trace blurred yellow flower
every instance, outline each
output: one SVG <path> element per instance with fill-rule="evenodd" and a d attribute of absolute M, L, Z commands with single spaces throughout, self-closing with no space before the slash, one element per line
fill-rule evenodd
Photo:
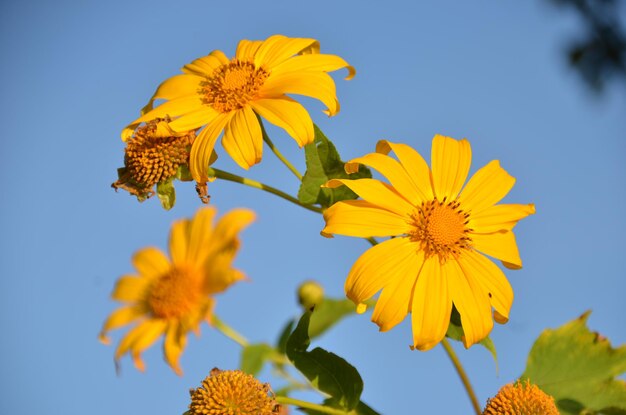
<path fill-rule="evenodd" d="M 371 318 L 384 332 L 402 321 L 410 311 L 412 317 L 413 347 L 427 351 L 442 340 L 448 328 L 453 304 L 460 314 L 464 335 L 463 341 L 466 348 L 486 337 L 493 327 L 492 310 L 495 320 L 500 323 L 507 322 L 513 298 L 512 288 L 500 268 L 482 254 L 500 259 L 507 268 L 521 268 L 522 264 L 512 229 L 519 220 L 535 212 L 534 204 L 497 204 L 513 187 L 515 180 L 494 160 L 476 172 L 464 187 L 471 163 L 471 150 L 469 142 L 436 135 L 432 145 L 432 170 L 416 151 L 407 145 L 380 141 L 375 152 L 355 159 L 346 164 L 347 173 L 356 172 L 360 163 L 374 168 L 389 180 L 390 184 L 373 179 L 332 179 L 325 185 L 330 188 L 346 185 L 364 200 L 345 201 L 334 204 L 324 214 L 326 225 L 321 234 L 327 236 L 338 234 L 359 237 L 394 237 L 367 250 L 354 264 L 345 283 L 346 296 L 356 303 L 358 312 L 365 311 L 365 301 L 382 289 Z M 397 155 L 398 161 L 387 155 L 391 150 Z"/>
<path fill-rule="evenodd" d="M 518 381 L 513 384 L 508 384 L 502 387 L 494 398 L 489 399 L 482 415 L 559 415 L 559 412 L 554 401 L 554 398 L 544 392 L 538 386 L 531 384 L 528 380 L 525 382 Z"/>
<path fill-rule="evenodd" d="M 262 132 L 257 115 L 282 128 L 301 146 L 312 142 L 314 138 L 313 122 L 304 107 L 286 94 L 302 95 L 318 99 L 327 106 L 326 112 L 330 117 L 340 111 L 334 81 L 327 73 L 343 68 L 350 70 L 347 79 L 354 77 L 355 71 L 348 63 L 338 56 L 319 53 L 319 44 L 315 39 L 285 37 L 281 35 L 274 35 L 263 41 L 240 40 L 234 59 L 230 59 L 222 52 L 217 50 L 184 66 L 181 74 L 168 79 L 160 85 L 139 118 L 132 122 L 122 133 L 122 139 L 128 139 L 139 124 L 157 117 L 169 116 L 174 119 L 169 125 L 176 132 L 188 131 L 204 126 L 193 144 L 190 159 L 190 168 L 193 178 L 202 184 L 209 179 L 207 171 L 214 146 L 219 134 L 224 131 L 222 143 L 226 151 L 241 168 L 247 169 L 261 161 L 263 143 Z M 156 99 L 168 100 L 155 108 L 153 104 Z"/>
<path fill-rule="evenodd" d="M 160 336 L 164 334 L 164 358 L 177 374 L 182 374 L 178 361 L 185 346 L 187 333 L 192 330 L 198 334 L 201 321 L 211 323 L 214 300 L 213 296 L 245 277 L 243 273 L 233 268 L 232 264 L 239 247 L 238 233 L 254 220 L 254 212 L 244 209 L 235 209 L 224 215 L 213 225 L 216 209 L 212 207 L 200 208 L 192 219 L 186 219 L 175 222 L 170 230 L 169 245 L 170 260 L 160 249 L 149 247 L 138 251 L 133 257 L 133 264 L 137 271 L 136 275 L 124 275 L 117 282 L 111 298 L 127 304 L 112 313 L 104 323 L 100 336 L 101 341 L 108 344 L 107 331 L 133 323 L 137 323 L 121 340 L 115 353 L 116 363 L 125 353 L 130 353 L 136 367 L 143 372 L 144 366 L 140 354 L 154 343 Z"/>

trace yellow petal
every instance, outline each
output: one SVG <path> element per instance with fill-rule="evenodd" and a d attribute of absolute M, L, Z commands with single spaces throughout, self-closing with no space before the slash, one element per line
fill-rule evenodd
<path fill-rule="evenodd" d="M 316 40 L 304 38 L 290 38 L 280 35 L 274 35 L 265 40 L 258 49 L 255 55 L 254 62 L 256 67 L 262 66 L 271 70 L 286 60 L 301 52 L 317 42 Z"/>
<path fill-rule="evenodd" d="M 467 177 L 471 162 L 471 148 L 469 142 L 465 139 L 458 141 L 452 138 L 437 135 L 433 138 L 431 159 L 432 167 L 432 176 L 434 191 L 437 197 L 440 201 L 445 199 L 449 201 L 456 199 Z"/>
<path fill-rule="evenodd" d="M 409 219 L 415 207 L 400 195 L 392 186 L 375 179 L 358 179 L 354 180 L 342 179 L 332 179 L 324 185 L 324 187 L 335 188 L 344 185 L 349 188 L 363 199 L 380 208 L 388 210 Z"/>
<path fill-rule="evenodd" d="M 324 218 L 326 222 L 326 226 L 322 231 L 322 235 L 329 236 L 332 234 L 338 234 L 357 237 L 368 237 L 375 236 L 379 237 L 400 235 L 408 233 L 411 228 L 407 223 L 406 218 L 397 214 L 380 208 L 364 200 L 349 200 L 339 202 L 334 204 L 324 212 Z"/>
<path fill-rule="evenodd" d="M 367 250 L 357 259 L 349 273 L 345 285 L 345 291 L 348 298 L 358 305 L 371 297 L 388 284 L 398 275 L 402 273 L 403 267 L 415 266 L 414 274 L 415 278 L 419 270 L 420 258 L 419 245 L 404 237 L 399 237 L 382 242 Z"/>
<path fill-rule="evenodd" d="M 153 247 L 147 247 L 135 253 L 132 260 L 134 266 L 142 277 L 149 278 L 156 278 L 168 272 L 170 268 L 170 263 L 164 253 L 158 249 Z"/>
<path fill-rule="evenodd" d="M 144 323 L 142 332 L 134 338 L 135 339 L 129 347 L 132 359 L 137 369 L 141 371 L 146 370 L 140 356 L 143 351 L 151 346 L 164 332 L 167 326 L 167 321 L 158 319 L 160 320 L 149 320 Z"/>
<path fill-rule="evenodd" d="M 330 116 L 334 116 L 339 111 L 340 107 L 336 95 L 336 90 L 334 81 L 329 75 L 323 72 L 291 72 L 279 75 L 272 73 L 263 85 L 259 93 L 260 97 L 265 98 L 281 97 L 284 94 L 295 94 L 307 96 L 317 99 L 326 105 L 327 109 L 325 113 Z"/>
<path fill-rule="evenodd" d="M 412 148 L 405 144 L 394 143 L 384 140 L 377 142 L 376 152 L 387 155 L 392 150 L 396 155 L 400 163 L 405 170 L 413 182 L 420 196 L 420 200 L 432 200 L 434 197 L 430 180 L 430 169 L 420 154 Z"/>
<path fill-rule="evenodd" d="M 488 336 L 493 327 L 493 322 L 490 302 L 486 292 L 479 286 L 471 275 L 464 274 L 457 261 L 448 261 L 442 266 L 443 276 L 448 279 L 449 287 L 454 304 L 461 317 L 461 322 L 464 333 L 463 341 L 466 349 Z"/>
<path fill-rule="evenodd" d="M 256 218 L 256 214 L 252 210 L 241 208 L 237 209 L 234 209 L 223 215 L 219 220 L 215 226 L 214 237 L 216 241 L 216 246 L 230 245 L 231 241 L 237 239 L 239 233 L 253 222 Z"/>
<path fill-rule="evenodd" d="M 491 305 L 495 308 L 499 315 L 498 317 L 499 323 L 503 323 L 507 321 L 514 296 L 513 289 L 504 274 L 496 264 L 481 254 L 473 251 L 464 251 L 459 259 L 459 263 L 465 275 L 468 275 L 481 286 L 484 292 L 488 293 Z"/>
<path fill-rule="evenodd" d="M 188 74 L 193 74 L 202 77 L 210 77 L 215 69 L 225 64 L 229 64 L 229 60 L 223 52 L 217 50 L 204 57 L 195 60 L 189 64 L 185 65 L 181 70 Z"/>
<path fill-rule="evenodd" d="M 392 280 L 384 287 L 376 303 L 372 316 L 372 321 L 378 325 L 380 330 L 384 332 L 389 330 L 398 324 L 404 319 L 411 308 L 411 298 L 418 274 L 423 263 L 423 253 L 420 251 L 415 251 L 417 244 L 406 244 L 411 249 L 407 252 L 397 252 L 392 254 L 400 260 L 393 269 L 384 270 L 392 276 Z M 383 272 L 382 269 L 377 272 Z"/>
<path fill-rule="evenodd" d="M 514 234 L 512 231 L 506 231 L 504 232 L 498 232 L 487 234 L 478 234 L 470 233 L 473 246 L 476 250 L 505 262 L 511 264 L 518 269 L 522 267 L 522 261 L 520 257 Z"/>
<path fill-rule="evenodd" d="M 157 118 L 164 118 L 168 116 L 171 118 L 175 118 L 184 114 L 203 108 L 204 105 L 198 96 L 187 96 L 185 97 L 176 99 L 165 102 L 135 120 L 126 127 L 122 132 L 122 139 L 125 141 L 131 137 L 136 127 L 143 122 L 147 122 Z"/>
<path fill-rule="evenodd" d="M 230 123 L 226 126 L 222 144 L 226 151 L 241 168 L 247 169 L 261 161 L 263 146 L 263 138 L 261 128 L 258 120 L 252 109 L 248 105 L 241 110 L 235 111 Z"/>
<path fill-rule="evenodd" d="M 236 58 L 240 61 L 248 62 L 253 60 L 254 56 L 259 48 L 263 43 L 263 41 L 256 41 L 258 40 L 253 41 L 244 39 L 240 41 L 237 47 L 236 54 Z"/>
<path fill-rule="evenodd" d="M 185 219 L 174 222 L 170 230 L 169 243 L 169 251 L 172 259 L 172 263 L 176 265 L 186 264 L 188 252 L 189 228 L 190 221 Z"/>
<path fill-rule="evenodd" d="M 484 209 L 492 206 L 499 202 L 508 193 L 515 183 L 515 179 L 506 172 L 500 165 L 498 160 L 493 160 L 474 174 L 465 187 L 459 197 L 459 200 L 464 210 L 473 213 L 478 213 Z"/>
<path fill-rule="evenodd" d="M 159 85 L 159 86 L 149 101 L 149 102 L 141 111 L 142 116 L 152 110 L 154 101 L 158 99 L 172 100 L 196 95 L 201 83 L 204 79 L 204 78 L 191 74 L 180 74 L 169 78 Z"/>
<path fill-rule="evenodd" d="M 207 206 L 199 209 L 191 221 L 189 227 L 189 236 L 187 260 L 192 264 L 200 266 L 212 248 L 213 240 L 213 221 L 216 214 L 216 209 L 212 206 Z"/>
<path fill-rule="evenodd" d="M 117 281 L 111 297 L 115 300 L 123 302 L 135 302 L 140 300 L 144 295 L 149 282 L 148 278 L 143 278 L 133 275 L 127 275 L 119 278 Z"/>
<path fill-rule="evenodd" d="M 308 54 L 304 55 L 299 55 L 285 61 L 271 70 L 273 75 L 285 74 L 291 72 L 317 71 L 326 72 L 332 72 L 343 68 L 347 68 L 349 72 L 345 80 L 349 80 L 353 78 L 356 73 L 355 69 L 339 56 L 327 54 Z"/>
<path fill-rule="evenodd" d="M 425 261 L 416 282 L 411 305 L 413 340 L 413 347 L 423 351 L 431 349 L 443 339 L 448 329 L 452 307 L 452 298 L 450 293 L 449 282 L 445 277 L 438 256 L 434 256 Z"/>
<path fill-rule="evenodd" d="M 281 98 L 261 99 L 249 102 L 255 112 L 273 124 L 283 129 L 293 138 L 294 138 L 300 147 L 314 141 L 314 134 L 313 123 L 305 108 L 294 100 L 286 96 Z"/>
<path fill-rule="evenodd" d="M 421 193 L 400 163 L 391 157 L 378 153 L 371 153 L 361 157 L 350 160 L 345 166 L 346 173 L 353 173 L 358 171 L 358 164 L 363 164 L 376 170 L 383 175 L 398 192 L 406 199 L 415 206 L 419 205 L 424 200 Z"/>
<path fill-rule="evenodd" d="M 200 183 L 205 183 L 209 180 L 208 173 L 208 169 L 216 141 L 231 117 L 231 113 L 226 114 L 221 114 L 205 127 L 196 138 L 192 146 L 190 157 L 190 171 L 194 180 Z"/>
<path fill-rule="evenodd" d="M 478 233 L 490 233 L 502 231 L 511 231 L 518 221 L 530 215 L 535 213 L 535 208 L 534 204 L 502 204 L 492 206 L 482 210 L 476 214 L 472 214 L 469 219 L 468 227 Z"/>
<path fill-rule="evenodd" d="M 122 327 L 144 316 L 147 311 L 142 305 L 132 305 L 119 308 L 111 313 L 111 314 L 104 323 L 101 334 L 103 336 L 109 331 Z"/>
<path fill-rule="evenodd" d="M 180 357 L 186 345 L 187 336 L 180 324 L 174 321 L 168 323 L 163 346 L 165 360 L 167 362 L 177 375 L 182 376 L 182 371 L 179 362 Z"/>
<path fill-rule="evenodd" d="M 212 122 L 220 114 L 208 106 L 204 106 L 196 110 L 183 115 L 169 123 L 169 127 L 176 132 L 180 132 L 193 130 Z"/>

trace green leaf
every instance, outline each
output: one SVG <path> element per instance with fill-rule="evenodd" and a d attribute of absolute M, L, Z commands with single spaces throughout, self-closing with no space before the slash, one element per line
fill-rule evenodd
<path fill-rule="evenodd" d="M 188 165 L 184 164 L 183 164 L 178 167 L 178 168 L 176 173 L 174 177 L 182 181 L 193 181 L 193 178 L 189 169 Z"/>
<path fill-rule="evenodd" d="M 461 323 L 461 319 L 459 314 L 455 307 L 453 307 L 450 323 L 445 337 L 461 342 L 464 335 L 464 332 Z M 497 353 L 495 345 L 489 336 L 477 343 L 484 347 L 489 351 L 493 358 L 496 365 L 496 372 L 498 369 L 498 364 Z"/>
<path fill-rule="evenodd" d="M 318 347 L 310 351 L 306 351 L 310 344 L 310 338 L 308 332 L 312 311 L 306 311 L 288 340 L 286 349 L 288 358 L 293 362 L 295 367 L 319 390 L 329 395 L 342 409 L 349 411 L 358 406 L 363 387 L 363 382 L 357 370 L 345 360 L 335 354 Z"/>
<path fill-rule="evenodd" d="M 163 182 L 159 182 L 156 187 L 157 189 L 157 194 L 161 202 L 162 207 L 166 210 L 170 210 L 174 206 L 175 202 L 175 190 L 173 184 L 173 177 Z"/>
<path fill-rule="evenodd" d="M 270 345 L 263 343 L 249 345 L 243 348 L 241 355 L 240 368 L 242 371 L 254 376 L 256 376 L 261 370 L 265 362 L 275 351 Z"/>
<path fill-rule="evenodd" d="M 307 168 L 298 193 L 298 198 L 302 203 L 309 204 L 319 204 L 323 207 L 328 207 L 340 200 L 356 199 L 358 196 L 348 188 L 344 186 L 334 189 L 321 188 L 321 186 L 331 179 L 345 179 L 372 178 L 371 171 L 364 166 L 360 166 L 359 171 L 349 175 L 345 172 L 344 167 L 345 163 L 341 159 L 334 145 L 315 124 L 315 142 L 305 146 L 305 156 Z"/>
<path fill-rule="evenodd" d="M 285 326 L 281 332 L 278 339 L 276 346 L 279 353 L 286 354 L 286 349 L 287 341 L 296 323 L 296 320 L 290 320 Z"/>
<path fill-rule="evenodd" d="M 334 325 L 340 320 L 346 316 L 356 312 L 356 306 L 352 301 L 345 299 L 336 299 L 324 298 L 319 304 L 315 306 L 315 312 L 312 314 L 308 331 L 309 336 L 312 338 L 319 336 Z"/>
<path fill-rule="evenodd" d="M 556 329 L 547 329 L 539 337 L 531 349 L 522 379 L 528 379 L 548 394 L 554 397 L 561 414 L 572 415 L 587 412 L 606 414 L 626 414 L 626 381 L 614 378 L 626 372 L 626 345 L 613 349 L 608 339 L 589 330 L 586 324 L 590 311 L 588 311 L 578 318 Z"/>
<path fill-rule="evenodd" d="M 360 400 L 358 404 L 353 410 L 348 413 L 351 415 L 381 415 Z M 323 405 L 329 407 L 342 410 L 342 408 L 334 399 L 330 398 L 324 400 Z M 299 408 L 299 410 L 309 415 L 326 415 L 325 413 L 315 410 L 303 408 Z"/>

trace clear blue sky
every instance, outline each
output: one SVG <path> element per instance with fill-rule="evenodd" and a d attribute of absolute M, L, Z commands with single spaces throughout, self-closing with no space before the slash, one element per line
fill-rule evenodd
<path fill-rule="evenodd" d="M 160 81 L 177 73 L 182 65 L 217 48 L 232 56 L 240 38 L 261 39 L 275 33 L 319 39 L 324 52 L 341 55 L 358 69 L 356 78 L 348 83 L 336 76 L 342 112 L 327 120 L 318 101 L 305 101 L 314 119 L 334 142 L 346 160 L 372 151 L 379 138 L 408 142 L 428 157 L 434 133 L 470 139 L 474 153 L 473 170 L 496 158 L 518 181 L 506 202 L 536 204 L 537 213 L 516 227 L 525 269 L 507 274 L 516 292 L 510 322 L 491 333 L 499 354 L 499 374 L 488 352 L 477 346 L 466 352 L 455 344 L 482 401 L 522 373 L 531 344 L 544 328 L 557 326 L 592 308 L 590 326 L 619 345 L 626 342 L 624 326 L 626 278 L 624 255 L 626 188 L 626 96 L 623 85 L 613 85 L 602 98 L 591 95 L 562 59 L 562 47 L 581 30 L 576 16 L 549 7 L 545 1 L 400 2 L 188 1 L 59 1 L 1 2 L 0 7 L 0 81 L 2 210 L 0 217 L 0 379 L 2 390 L 0 414 L 180 414 L 187 408 L 189 387 L 194 387 L 215 366 L 226 369 L 238 366 L 238 348 L 206 325 L 200 338 L 191 337 L 182 361 L 185 376 L 178 378 L 162 361 L 160 346 L 146 351 L 147 373 L 136 372 L 129 359 L 123 359 L 121 377 L 114 372 L 113 347 L 102 346 L 96 339 L 102 322 L 117 305 L 108 298 L 117 277 L 132 271 L 130 255 L 148 244 L 165 248 L 168 229 L 174 219 L 191 216 L 200 205 L 191 184 L 178 184 L 178 203 L 172 211 L 163 211 L 156 199 L 140 204 L 126 194 L 110 189 L 124 154 L 118 132 L 137 115 Z M 342 296 L 344 278 L 354 260 L 369 246 L 364 241 L 341 236 L 328 241 L 317 234 L 324 224 L 319 216 L 261 192 L 224 181 L 210 185 L 212 201 L 222 213 L 238 205 L 256 209 L 259 220 L 245 232 L 237 266 L 252 278 L 218 298 L 217 314 L 254 341 L 272 341 L 286 320 L 299 314 L 293 292 L 302 279 L 317 278 L 331 295 Z M 441 347 L 426 353 L 409 351 L 410 321 L 383 335 L 367 316 L 352 316 L 316 342 L 358 366 L 365 381 L 363 400 L 384 414 L 421 413 L 464 414 L 472 408 Z M 267 151 L 262 164 L 249 175 L 295 194 L 298 184 Z M 304 171 L 302 152 L 281 130 L 270 130 L 273 140 Z M 224 155 L 216 166 L 242 174 Z M 275 380 L 267 369 L 260 379 Z"/>

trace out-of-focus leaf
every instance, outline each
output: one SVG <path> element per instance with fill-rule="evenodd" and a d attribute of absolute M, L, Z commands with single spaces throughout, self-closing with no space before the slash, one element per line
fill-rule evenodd
<path fill-rule="evenodd" d="M 538 338 L 530 351 L 525 372 L 521 378 L 528 379 L 554 398 L 561 414 L 573 415 L 583 413 L 616 414 L 626 414 L 626 382 L 615 377 L 626 372 L 626 345 L 613 349 L 608 339 L 589 330 L 586 324 L 590 310 L 578 318 L 556 329 L 547 329 Z"/>
<path fill-rule="evenodd" d="M 357 407 L 363 387 L 363 382 L 357 370 L 345 360 L 335 354 L 318 347 L 307 352 L 310 342 L 308 331 L 312 311 L 306 311 L 288 340 L 286 349 L 288 358 L 293 362 L 295 367 L 309 380 L 314 387 L 329 395 L 338 406 L 344 410 L 349 411 Z"/>
<path fill-rule="evenodd" d="M 175 196 L 175 190 L 173 184 L 173 177 L 163 182 L 159 182 L 156 187 L 157 189 L 157 195 L 161 202 L 162 207 L 166 210 L 170 210 L 174 206 L 176 197 Z"/>
<path fill-rule="evenodd" d="M 275 351 L 270 345 L 263 343 L 247 345 L 242 351 L 241 355 L 240 368 L 242 371 L 254 376 L 256 376 L 261 370 L 266 361 Z"/>
<path fill-rule="evenodd" d="M 349 412 L 350 415 L 381 415 L 360 400 L 358 404 L 354 409 Z M 323 405 L 327 407 L 338 409 L 342 409 L 341 406 L 336 403 L 334 399 L 331 398 L 324 400 Z M 325 415 L 325 413 L 315 410 L 303 408 L 299 408 L 299 410 L 309 415 Z"/>
<path fill-rule="evenodd" d="M 345 299 L 336 299 L 324 298 L 319 304 L 315 306 L 315 311 L 311 316 L 308 334 L 309 334 L 310 338 L 314 338 L 322 334 L 343 318 L 348 315 L 355 313 L 356 307 L 352 301 Z"/>
<path fill-rule="evenodd" d="M 331 179 L 345 179 L 372 178 L 371 171 L 364 166 L 360 166 L 359 171 L 349 175 L 345 172 L 344 167 L 345 163 L 341 159 L 334 145 L 322 132 L 317 126 L 314 126 L 315 130 L 315 142 L 305 146 L 305 154 L 307 169 L 302 181 L 298 194 L 298 198 L 302 203 L 309 204 L 319 204 L 323 207 L 328 207 L 340 200 L 356 199 L 358 196 L 348 188 L 344 186 L 333 189 L 320 188 L 324 184 Z"/>
<path fill-rule="evenodd" d="M 279 353 L 286 354 L 286 349 L 287 341 L 296 323 L 296 320 L 290 320 L 284 327 L 279 336 L 276 346 Z"/>
<path fill-rule="evenodd" d="M 464 335 L 463 328 L 462 328 L 460 315 L 454 306 L 453 308 L 451 316 L 450 324 L 446 333 L 446 337 L 461 342 Z M 489 336 L 477 343 L 484 347 L 489 351 L 493 358 L 496 365 L 496 372 L 498 369 L 498 364 L 497 353 L 495 345 Z"/>

